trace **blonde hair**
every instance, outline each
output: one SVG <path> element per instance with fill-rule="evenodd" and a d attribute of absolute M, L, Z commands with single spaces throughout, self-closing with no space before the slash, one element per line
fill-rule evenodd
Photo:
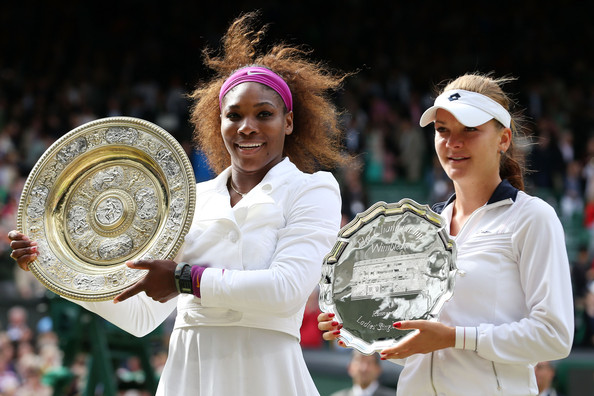
<path fill-rule="evenodd" d="M 462 89 L 482 94 L 494 100 L 505 108 L 512 116 L 511 124 L 512 140 L 507 152 L 501 156 L 500 171 L 499 171 L 501 179 L 506 179 L 515 187 L 521 190 L 525 189 L 524 180 L 524 176 L 526 172 L 524 154 L 518 147 L 518 138 L 524 135 L 524 128 L 522 124 L 523 117 L 518 113 L 514 114 L 511 108 L 516 104 L 511 98 L 502 88 L 503 85 L 516 79 L 509 77 L 494 78 L 491 74 L 473 73 L 468 73 L 446 83 L 441 92 L 454 89 Z M 505 127 L 497 121 L 501 128 Z"/>

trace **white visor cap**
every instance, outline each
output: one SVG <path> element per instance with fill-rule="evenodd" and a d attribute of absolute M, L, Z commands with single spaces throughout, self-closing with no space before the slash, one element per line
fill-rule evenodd
<path fill-rule="evenodd" d="M 445 91 L 437 97 L 433 106 L 427 109 L 420 118 L 420 125 L 423 127 L 435 121 L 437 110 L 441 108 L 451 113 L 459 122 L 468 127 L 475 127 L 483 124 L 492 119 L 497 120 L 506 127 L 510 127 L 511 123 L 511 117 L 508 111 L 498 103 L 487 96 L 471 91 L 457 89 Z"/>

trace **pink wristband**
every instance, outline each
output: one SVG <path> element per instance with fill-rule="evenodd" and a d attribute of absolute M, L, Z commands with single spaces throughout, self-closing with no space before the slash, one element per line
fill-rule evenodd
<path fill-rule="evenodd" d="M 202 266 L 195 265 L 191 267 L 192 289 L 194 295 L 199 298 L 201 297 L 200 288 L 200 284 L 203 272 L 207 268 Z"/>

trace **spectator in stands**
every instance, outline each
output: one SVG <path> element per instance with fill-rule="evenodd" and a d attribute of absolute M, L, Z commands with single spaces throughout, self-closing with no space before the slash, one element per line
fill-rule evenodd
<path fill-rule="evenodd" d="M 19 359 L 19 372 L 22 379 L 22 383 L 14 395 L 17 396 L 48 396 L 52 395 L 52 388 L 42 383 L 42 373 L 41 364 L 39 360 L 39 357 L 33 354 L 28 354 Z"/>
<path fill-rule="evenodd" d="M 586 159 L 582 169 L 582 176 L 584 180 L 584 207 L 583 220 L 584 226 L 588 231 L 590 235 L 588 251 L 589 255 L 594 257 L 594 136 L 592 136 L 587 140 L 586 149 Z"/>
<path fill-rule="evenodd" d="M 562 226 L 553 208 L 543 201 L 523 192 L 523 172 L 513 137 L 520 131 L 510 112 L 510 98 L 500 87 L 509 79 L 497 79 L 479 73 L 463 75 L 448 84 L 421 118 L 421 126 L 434 122 L 435 131 L 435 147 L 440 163 L 454 184 L 455 194 L 446 202 L 433 206 L 445 218 L 448 230 L 457 244 L 457 273 L 454 296 L 444 305 L 438 321 L 408 320 L 394 323 L 394 327 L 401 330 L 415 330 L 414 336 L 380 352 L 383 359 L 393 359 L 404 367 L 399 377 L 398 395 L 424 394 L 467 395 L 519 394 L 536 395 L 538 391 L 532 362 L 565 358 L 571 350 L 574 332 L 574 317 L 569 265 Z M 326 340 L 333 340 L 340 336 L 339 325 L 330 313 L 324 313 L 318 318 Z"/>
<path fill-rule="evenodd" d="M 405 115 L 401 119 L 398 137 L 399 154 L 398 161 L 405 180 L 412 183 L 416 183 L 422 179 L 425 165 L 425 158 L 426 140 L 423 131 L 420 127 L 413 125 L 409 115 Z"/>
<path fill-rule="evenodd" d="M 368 200 L 365 187 L 362 183 L 361 171 L 362 165 L 357 159 L 353 159 L 352 163 L 341 168 L 341 191 L 344 220 L 343 225 L 347 223 L 354 218 L 355 215 L 365 210 L 368 206 Z"/>
<path fill-rule="evenodd" d="M 118 388 L 123 396 L 131 395 L 146 396 L 150 396 L 150 392 L 146 391 L 146 374 L 142 367 L 140 359 L 136 356 L 129 356 L 121 366 L 116 370 L 116 374 L 118 382 Z"/>
<path fill-rule="evenodd" d="M 592 260 L 588 253 L 588 247 L 586 243 L 579 245 L 576 257 L 571 266 L 571 275 L 574 299 L 576 309 L 578 308 L 582 309 L 584 305 L 584 301 L 588 288 L 589 283 L 594 280 L 594 269 L 592 266 Z"/>
<path fill-rule="evenodd" d="M 4 395 L 9 396 L 14 395 L 20 384 L 20 381 L 18 376 L 11 364 L 12 355 L 8 349 L 9 348 L 13 348 L 10 343 L 3 343 L 0 338 L 0 395 Z"/>
<path fill-rule="evenodd" d="M 555 126 L 553 120 L 544 119 L 539 122 L 536 139 L 536 144 L 531 147 L 527 160 L 531 167 L 534 171 L 529 174 L 528 180 L 538 191 L 555 197 L 563 192 L 563 180 L 565 176 L 566 166 L 562 155 L 556 142 Z"/>
<path fill-rule="evenodd" d="M 556 368 L 554 362 L 548 361 L 536 363 L 535 369 L 535 373 L 539 394 L 538 392 L 538 396 L 563 396 L 557 392 L 554 386 L 554 381 L 556 373 Z"/>
<path fill-rule="evenodd" d="M 378 354 L 366 355 L 354 350 L 347 369 L 349 375 L 353 380 L 353 387 L 335 392 L 330 396 L 394 396 L 396 393 L 394 389 L 383 386 L 379 383 L 379 379 L 382 372 L 379 355 Z"/>
<path fill-rule="evenodd" d="M 580 224 L 583 220 L 583 216 L 585 208 L 581 175 L 582 169 L 581 164 L 577 161 L 572 161 L 567 164 L 565 177 L 564 178 L 564 189 L 561 197 L 559 201 L 560 213 L 561 218 L 564 224 L 578 220 Z"/>
<path fill-rule="evenodd" d="M 590 282 L 583 302 L 583 308 L 579 307 L 580 309 L 576 310 L 577 314 L 576 321 L 576 338 L 575 342 L 577 346 L 588 348 L 594 348 L 594 282 Z"/>
<path fill-rule="evenodd" d="M 33 332 L 28 323 L 27 324 L 28 313 L 26 309 L 20 306 L 11 307 L 8 312 L 7 334 L 10 339 L 15 345 L 21 342 L 31 342 L 33 339 Z"/>

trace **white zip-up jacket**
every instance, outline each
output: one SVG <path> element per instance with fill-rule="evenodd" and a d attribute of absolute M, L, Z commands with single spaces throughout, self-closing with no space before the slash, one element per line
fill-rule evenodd
<path fill-rule="evenodd" d="M 234 207 L 230 208 L 227 188 L 228 170 L 212 181 L 199 185 L 197 193 L 197 214 L 188 235 L 183 260 L 195 264 L 209 264 L 201 279 L 201 299 L 188 295 L 181 295 L 178 305 L 178 314 L 175 326 L 179 328 L 204 325 L 252 327 L 285 332 L 298 338 L 306 301 L 319 280 L 324 256 L 329 253 L 336 240 L 341 218 L 341 200 L 338 183 L 329 172 L 309 174 L 301 172 L 286 158 L 273 168 L 255 188 Z"/>
<path fill-rule="evenodd" d="M 454 239 L 457 247 L 457 265 L 459 272 L 456 278 L 453 297 L 444 304 L 438 321 L 456 328 L 456 347 L 439 350 L 428 354 L 417 354 L 406 359 L 398 384 L 398 395 L 443 395 L 447 396 L 538 395 L 533 365 L 539 361 L 555 360 L 566 357 L 571 349 L 574 331 L 574 315 L 570 271 L 562 226 L 553 208 L 540 199 L 513 188 L 507 181 L 503 181 L 497 188 L 488 203 L 474 212 Z M 448 230 L 453 208 L 454 195 L 447 203 L 433 207 L 446 219 Z"/>

